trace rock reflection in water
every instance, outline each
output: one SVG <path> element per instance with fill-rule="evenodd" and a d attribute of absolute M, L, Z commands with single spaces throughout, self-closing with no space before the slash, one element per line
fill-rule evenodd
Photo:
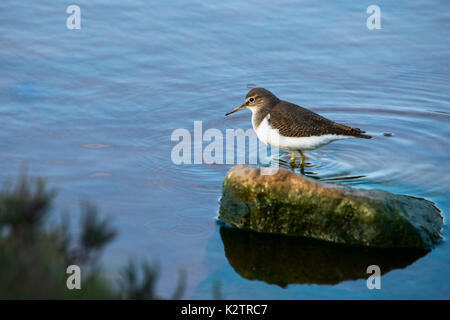
<path fill-rule="evenodd" d="M 221 226 L 220 233 L 228 261 L 235 271 L 244 278 L 251 280 L 258 280 L 285 287 L 289 284 L 314 284 L 333 285 L 346 280 L 352 280 L 370 277 L 366 272 L 368 265 L 379 265 L 382 275 L 394 269 L 404 268 L 423 256 L 427 253 L 426 251 L 382 249 L 343 246 L 320 241 L 281 235 L 263 234 L 251 231 L 235 229 Z"/>

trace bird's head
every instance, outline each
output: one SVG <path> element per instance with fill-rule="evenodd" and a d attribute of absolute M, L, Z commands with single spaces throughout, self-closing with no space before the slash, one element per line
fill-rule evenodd
<path fill-rule="evenodd" d="M 263 88 L 252 88 L 248 93 L 245 99 L 244 104 L 235 108 L 226 114 L 227 116 L 239 110 L 248 108 L 253 112 L 261 108 L 268 107 L 275 105 L 280 100 L 276 96 L 269 91 Z"/>

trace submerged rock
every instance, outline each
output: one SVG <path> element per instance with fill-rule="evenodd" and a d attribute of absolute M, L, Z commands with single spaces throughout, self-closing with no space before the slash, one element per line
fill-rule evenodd
<path fill-rule="evenodd" d="M 439 241 L 443 220 L 439 210 L 432 202 L 424 199 L 403 195 L 397 195 L 383 190 L 361 190 L 345 186 L 323 183 L 280 169 L 269 175 L 267 171 L 262 174 L 260 168 L 245 166 L 236 166 L 229 170 L 223 183 L 223 192 L 220 202 L 219 219 L 230 226 L 262 232 L 300 236 L 345 244 L 389 248 L 399 247 L 404 248 L 429 249 Z"/>

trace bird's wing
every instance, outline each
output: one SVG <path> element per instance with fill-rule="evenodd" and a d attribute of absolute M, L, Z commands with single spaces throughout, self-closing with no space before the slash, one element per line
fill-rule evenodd
<path fill-rule="evenodd" d="M 365 132 L 359 129 L 346 126 L 327 119 L 316 113 L 309 110 L 288 102 L 280 101 L 275 107 L 270 110 L 270 118 L 269 120 L 272 127 L 276 127 L 283 136 L 292 137 L 306 137 L 327 134 L 345 135 L 366 138 L 370 137 L 363 134 Z"/>

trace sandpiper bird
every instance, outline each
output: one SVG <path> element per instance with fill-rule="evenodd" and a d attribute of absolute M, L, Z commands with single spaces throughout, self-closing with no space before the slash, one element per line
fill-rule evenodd
<path fill-rule="evenodd" d="M 301 159 L 300 166 L 303 167 L 305 159 L 303 152 L 313 150 L 334 141 L 350 138 L 361 138 L 370 139 L 371 136 L 363 134 L 366 132 L 356 128 L 352 128 L 329 120 L 309 110 L 294 104 L 279 99 L 271 92 L 263 88 L 253 88 L 248 93 L 245 100 L 245 103 L 229 112 L 226 115 L 233 113 L 239 110 L 249 108 L 252 112 L 252 125 L 259 139 L 266 144 L 269 144 L 287 152 L 291 152 L 292 156 L 290 160 L 291 165 L 295 166 L 295 154 L 299 152 Z"/>

